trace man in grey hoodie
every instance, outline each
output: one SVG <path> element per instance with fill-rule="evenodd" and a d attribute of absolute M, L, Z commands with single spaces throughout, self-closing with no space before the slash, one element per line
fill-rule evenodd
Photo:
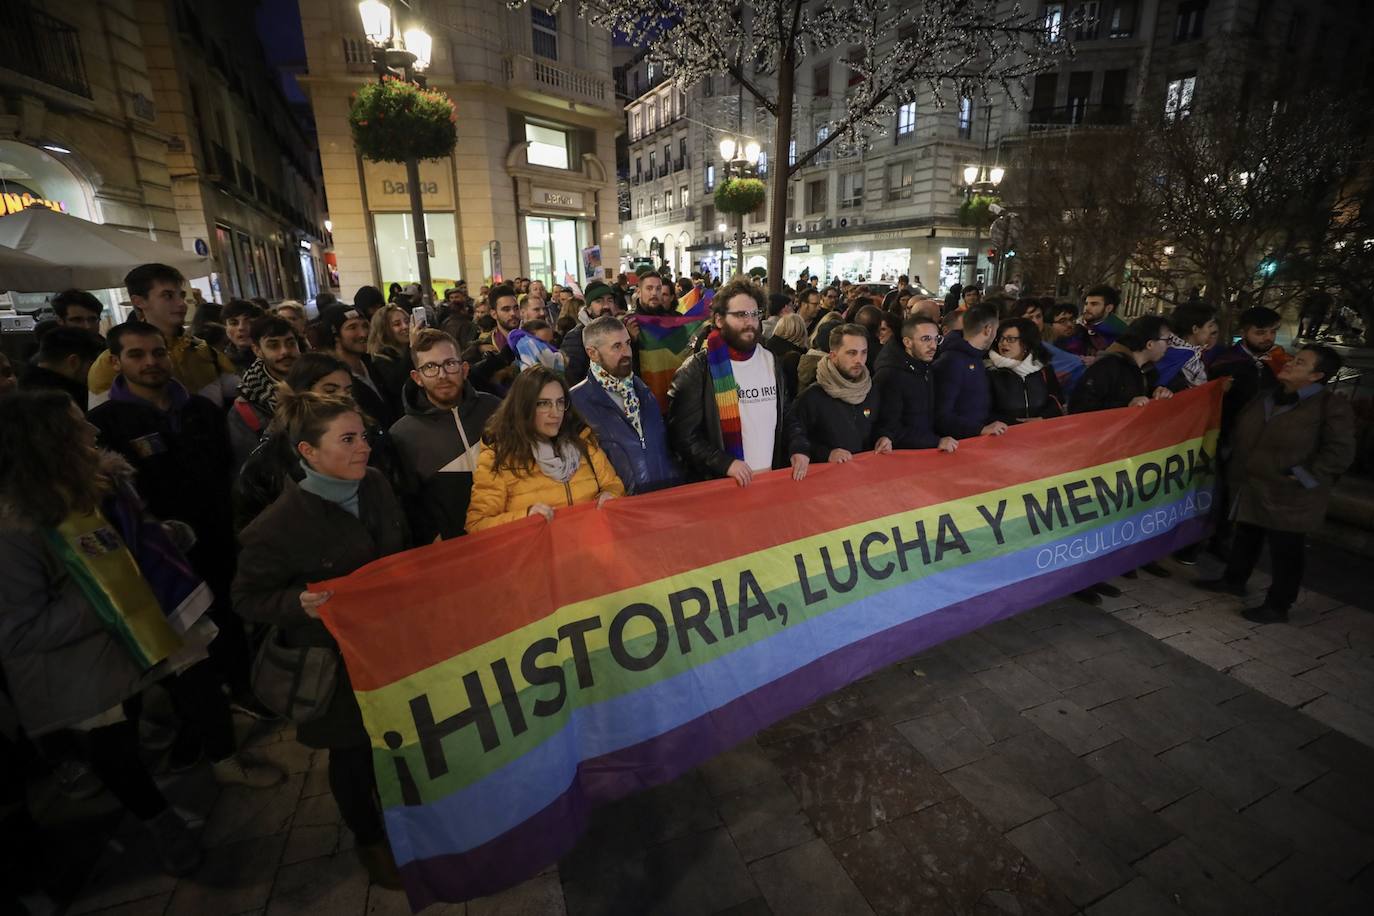
<path fill-rule="evenodd" d="M 465 384 L 468 367 L 462 360 L 456 343 L 450 335 L 436 329 L 421 330 L 410 350 L 415 365 L 401 395 L 406 414 L 389 429 L 398 455 L 402 481 L 402 499 L 417 545 L 464 535 L 466 516 L 482 433 L 488 419 L 500 405 L 499 399 Z"/>

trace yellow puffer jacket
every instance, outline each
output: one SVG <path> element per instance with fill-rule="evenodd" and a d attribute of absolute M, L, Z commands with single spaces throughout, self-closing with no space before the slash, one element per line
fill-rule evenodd
<path fill-rule="evenodd" d="M 526 516 L 530 507 L 540 503 L 556 508 L 594 501 L 600 492 L 606 491 L 620 497 L 625 494 L 624 486 L 603 451 L 593 441 L 588 441 L 590 463 L 583 461 L 568 484 L 559 483 L 535 468 L 527 472 L 494 469 L 494 451 L 484 443 L 479 454 L 466 521 L 466 531 L 471 533 L 517 520 Z"/>

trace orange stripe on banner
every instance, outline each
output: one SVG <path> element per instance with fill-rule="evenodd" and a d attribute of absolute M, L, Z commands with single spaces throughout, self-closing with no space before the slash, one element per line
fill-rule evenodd
<path fill-rule="evenodd" d="M 814 464 L 806 481 L 796 483 L 785 470 L 755 476 L 752 486 L 740 490 L 732 480 L 720 480 L 614 501 L 601 511 L 588 504 L 559 510 L 552 523 L 536 517 L 385 558 L 347 577 L 346 598 L 324 604 L 324 616 L 347 615 L 356 630 L 363 619 L 374 670 L 351 671 L 356 689 L 373 689 L 545 617 L 556 608 L 635 586 L 647 580 L 685 574 L 709 564 L 862 522 L 1143 454 L 1202 435 L 1219 409 L 1221 387 L 1212 384 L 1142 408 L 1116 410 L 1021 425 L 1001 437 L 964 440 L 954 455 L 927 450 L 862 456 L 844 465 Z M 385 608 L 406 605 L 413 627 L 387 626 Z"/>

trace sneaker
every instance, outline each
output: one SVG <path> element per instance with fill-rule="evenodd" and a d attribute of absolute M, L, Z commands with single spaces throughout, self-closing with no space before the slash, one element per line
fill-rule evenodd
<path fill-rule="evenodd" d="M 401 890 L 403 886 L 394 857 L 388 843 L 384 839 L 382 842 L 354 847 L 357 857 L 368 873 L 370 882 L 388 890 Z"/>
<path fill-rule="evenodd" d="M 229 705 L 231 711 L 260 721 L 273 721 L 282 718 L 266 707 L 250 693 L 230 698 Z"/>
<path fill-rule="evenodd" d="M 1154 576 L 1161 578 L 1169 578 L 1173 575 L 1168 569 L 1155 562 L 1144 564 L 1140 569 Z"/>
<path fill-rule="evenodd" d="M 153 818 L 142 823 L 151 837 L 163 870 L 169 875 L 183 877 L 193 872 L 199 865 L 202 859 L 200 844 L 180 815 L 170 806 Z"/>
<path fill-rule="evenodd" d="M 1288 623 L 1288 608 L 1273 606 L 1266 603 L 1254 608 L 1243 611 L 1241 616 L 1245 619 L 1256 623 L 1265 624 Z"/>
<path fill-rule="evenodd" d="M 285 777 L 285 773 L 276 766 L 239 753 L 217 762 L 212 763 L 211 768 L 214 779 L 221 785 L 241 785 L 257 788 L 267 788 L 279 784 Z"/>
<path fill-rule="evenodd" d="M 1174 561 L 1180 565 L 1187 567 L 1192 567 L 1197 565 L 1197 558 L 1201 545 L 1199 544 L 1194 544 L 1176 551 L 1173 555 Z"/>
<path fill-rule="evenodd" d="M 1194 580 L 1193 585 L 1198 588 L 1206 591 L 1243 598 L 1247 596 L 1247 589 L 1243 586 L 1238 586 L 1223 577 Z"/>
<path fill-rule="evenodd" d="M 1122 595 L 1122 591 L 1117 587 L 1105 582 L 1100 582 L 1091 587 L 1100 595 L 1111 597 L 1118 597 Z"/>
<path fill-rule="evenodd" d="M 60 761 L 56 768 L 55 775 L 59 790 L 67 797 L 73 800 L 85 800 L 95 797 L 103 791 L 104 785 L 85 762 L 71 759 Z"/>

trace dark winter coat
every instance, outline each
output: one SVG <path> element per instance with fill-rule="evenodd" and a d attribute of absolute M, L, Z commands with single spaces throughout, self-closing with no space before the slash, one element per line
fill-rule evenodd
<path fill-rule="evenodd" d="M 407 548 L 407 523 L 401 507 L 382 474 L 370 468 L 360 484 L 358 517 L 288 481 L 279 498 L 242 532 L 238 573 L 233 584 L 233 608 L 246 619 L 279 626 L 283 643 L 289 646 L 324 646 L 338 651 L 338 646 L 321 621 L 304 614 L 298 598 L 310 583 L 345 575 L 375 560 Z M 306 746 L 318 748 L 346 748 L 367 745 L 368 739 L 346 669 L 342 663 L 338 666 L 339 678 L 329 707 L 318 719 L 296 726 L 297 738 Z M 379 605 L 377 614 L 387 613 Z"/>
<path fill-rule="evenodd" d="M 764 342 L 764 346 L 774 355 L 775 362 L 781 366 L 788 392 L 797 392 L 801 390 L 798 375 L 800 359 L 807 352 L 806 348 L 797 345 L 775 334 L 771 336 Z"/>
<path fill-rule="evenodd" d="M 1129 348 L 1116 343 L 1088 367 L 1076 388 L 1069 406 L 1070 412 L 1076 414 L 1125 407 L 1136 397 L 1150 397 L 1156 386 L 1154 365 L 1138 366 Z"/>
<path fill-rule="evenodd" d="M 1269 360 L 1255 360 L 1241 342 L 1220 352 L 1207 366 L 1208 380 L 1231 378 L 1233 383 L 1223 396 L 1220 433 L 1222 442 L 1227 444 L 1228 455 L 1232 430 L 1242 410 L 1251 402 L 1278 389 L 1280 384 Z"/>
<path fill-rule="evenodd" d="M 940 434 L 962 439 L 978 436 L 991 418 L 992 404 L 984 352 L 974 347 L 961 336 L 951 341 L 947 338 L 944 349 L 933 363 L 933 372 L 935 381 L 936 429 Z"/>
<path fill-rule="evenodd" d="M 404 415 L 403 392 L 405 387 L 410 381 L 410 373 L 412 362 L 408 347 L 402 350 L 387 347 L 385 352 L 372 357 L 370 369 L 371 377 L 378 388 L 382 399 L 392 413 L 393 417 L 398 418 Z"/>
<path fill-rule="evenodd" d="M 935 430 L 935 392 L 931 363 L 918 360 L 910 356 L 897 340 L 888 343 L 879 354 L 874 386 L 880 390 L 878 434 L 889 438 L 897 449 L 920 449 L 937 447 L 940 437 Z"/>
<path fill-rule="evenodd" d="M 851 404 L 829 395 L 819 382 L 800 393 L 792 407 L 792 419 L 802 436 L 800 449 L 805 451 L 815 463 L 828 461 L 831 450 L 839 448 L 855 454 L 871 450 L 880 435 L 877 430 L 880 405 L 880 394 L 876 385 L 871 386 L 866 398 L 860 404 Z"/>
<path fill-rule="evenodd" d="M 629 494 L 643 493 L 678 485 L 683 482 L 683 474 L 669 446 L 666 422 L 658 410 L 652 391 L 640 378 L 633 377 L 635 391 L 640 403 L 640 422 L 644 435 L 641 439 L 616 401 L 606 391 L 591 373 L 571 390 L 571 398 L 577 411 L 595 432 L 600 445 Z"/>
<path fill-rule="evenodd" d="M 689 357 L 675 374 L 669 393 L 669 409 L 667 415 L 669 441 L 682 464 L 689 480 L 701 480 L 725 477 L 735 459 L 725 450 L 712 379 L 707 364 L 707 352 L 703 349 Z M 788 394 L 781 366 L 773 359 L 777 389 L 777 423 L 775 427 L 773 468 L 782 468 L 790 463 L 790 455 L 801 450 L 790 446 L 801 444 L 795 426 L 788 423 Z"/>
<path fill-rule="evenodd" d="M 1233 497 L 1233 517 L 1238 521 L 1281 531 L 1308 532 L 1320 528 L 1325 516 L 1333 483 L 1353 462 L 1355 455 L 1354 414 L 1349 400 L 1321 387 L 1292 405 L 1276 405 L 1273 393 L 1256 398 L 1242 409 L 1234 424 L 1233 451 L 1227 469 L 1228 485 Z"/>
<path fill-rule="evenodd" d="M 1001 421 L 1010 425 L 1026 419 L 1037 418 L 1045 419 L 1062 416 L 1064 412 L 1059 383 L 1057 377 L 1050 366 L 1043 364 L 1040 370 L 1023 377 L 1009 368 L 987 367 L 992 400 L 992 419 Z"/>
<path fill-rule="evenodd" d="M 459 406 L 452 410 L 435 407 L 413 381 L 407 383 L 403 393 L 406 415 L 390 428 L 390 437 L 396 451 L 401 484 L 401 497 L 409 519 L 414 542 L 418 544 L 430 543 L 437 537 L 448 539 L 463 535 L 481 437 L 487 421 L 500 405 L 500 399 L 465 385 Z M 468 449 L 459 434 L 458 421 L 467 437 Z"/>
<path fill-rule="evenodd" d="M 135 469 L 134 485 L 149 513 L 161 519 L 183 521 L 195 531 L 197 541 L 187 556 L 197 574 L 204 578 L 218 599 L 224 599 L 233 574 L 234 544 L 231 515 L 232 454 L 223 411 L 204 396 L 186 394 L 179 382 L 169 382 L 175 390 L 172 409 L 164 411 L 130 394 L 121 376 L 112 387 L 110 399 L 90 411 L 87 418 L 98 430 L 99 445 L 121 454 Z"/>
<path fill-rule="evenodd" d="M 69 395 L 83 412 L 87 411 L 89 392 L 84 379 L 75 380 L 42 366 L 30 364 L 23 371 L 20 382 L 20 387 L 25 390 L 49 389 L 61 391 Z"/>

